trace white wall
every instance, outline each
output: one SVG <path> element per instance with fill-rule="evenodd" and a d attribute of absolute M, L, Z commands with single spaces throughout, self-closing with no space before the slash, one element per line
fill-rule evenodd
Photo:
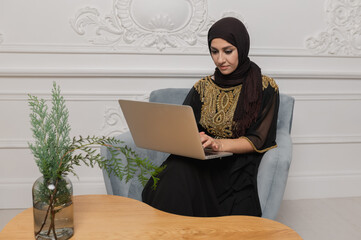
<path fill-rule="evenodd" d="M 126 127 L 116 101 L 118 98 L 147 99 L 151 90 L 169 87 L 191 87 L 195 81 L 212 72 L 214 67 L 208 54 L 205 35 L 210 24 L 224 15 L 236 16 L 244 21 L 249 30 L 252 42 L 251 59 L 260 65 L 264 73 L 277 79 L 281 92 L 294 96 L 296 100 L 292 134 L 294 145 L 294 153 L 285 199 L 361 196 L 361 164 L 359 151 L 361 143 L 361 56 L 360 1 L 282 0 L 267 1 L 257 0 L 252 1 L 238 0 L 221 1 L 211 0 L 102 0 L 61 0 L 0 0 L 0 208 L 30 207 L 31 203 L 31 185 L 40 174 L 26 143 L 32 139 L 29 122 L 27 100 L 28 93 L 49 99 L 53 80 L 60 85 L 69 109 L 73 135 L 113 135 L 123 131 Z M 77 170 L 81 180 L 74 178 L 75 194 L 106 193 L 100 169 L 82 167 Z"/>

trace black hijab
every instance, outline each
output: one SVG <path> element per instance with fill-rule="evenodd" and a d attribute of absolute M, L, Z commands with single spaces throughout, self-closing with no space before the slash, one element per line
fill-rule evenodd
<path fill-rule="evenodd" d="M 213 39 L 220 38 L 228 42 L 237 48 L 239 62 L 237 68 L 231 73 L 227 75 L 222 74 L 218 68 L 216 68 L 214 73 L 215 83 L 221 87 L 230 87 L 242 84 L 242 90 L 238 101 L 236 110 L 234 114 L 234 125 L 232 131 L 235 138 L 243 136 L 246 130 L 256 119 L 260 109 L 262 94 L 262 78 L 261 69 L 253 62 L 248 57 L 250 46 L 250 39 L 247 30 L 241 21 L 232 17 L 226 17 L 214 23 L 208 32 L 208 47 L 211 52 L 211 43 Z"/>

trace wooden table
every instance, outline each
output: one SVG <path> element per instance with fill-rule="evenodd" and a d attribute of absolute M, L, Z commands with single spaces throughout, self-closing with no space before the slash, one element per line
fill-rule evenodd
<path fill-rule="evenodd" d="M 228 239 L 273 239 L 281 240 L 285 239 L 289 240 L 301 238 L 294 230 L 278 222 L 263 218 L 244 216 L 232 216 L 205 218 L 197 217 L 188 217 L 171 214 L 157 210 L 139 201 L 123 197 L 108 195 L 84 195 L 80 196 L 74 196 L 74 227 L 75 233 L 72 239 L 76 239 L 80 240 L 85 239 L 89 240 L 94 239 L 158 239 Z M 33 228 L 33 209 L 29 208 L 16 216 L 6 225 L 0 235 L 0 239 L 34 239 Z"/>

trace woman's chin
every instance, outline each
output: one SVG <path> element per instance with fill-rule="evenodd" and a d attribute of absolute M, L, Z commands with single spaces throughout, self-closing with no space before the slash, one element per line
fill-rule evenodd
<path fill-rule="evenodd" d="M 225 71 L 220 70 L 220 72 L 224 75 L 228 75 L 232 73 L 234 71 L 224 70 Z"/>

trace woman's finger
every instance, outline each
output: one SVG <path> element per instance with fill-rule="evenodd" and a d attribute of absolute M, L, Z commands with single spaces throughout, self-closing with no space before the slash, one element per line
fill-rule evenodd
<path fill-rule="evenodd" d="M 212 148 L 213 143 L 211 139 L 206 139 L 208 140 L 204 141 L 203 146 L 205 148 L 211 147 Z"/>

